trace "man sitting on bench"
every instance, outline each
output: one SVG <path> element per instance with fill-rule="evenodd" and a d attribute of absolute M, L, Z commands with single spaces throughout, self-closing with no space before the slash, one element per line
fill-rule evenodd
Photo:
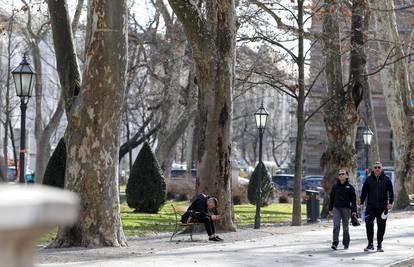
<path fill-rule="evenodd" d="M 203 194 L 199 194 L 192 203 L 187 210 L 182 216 L 181 221 L 183 223 L 189 223 L 193 222 L 204 223 L 207 232 L 209 237 L 209 241 L 224 241 L 215 234 L 215 230 L 214 221 L 220 220 L 222 218 L 218 215 L 214 215 L 213 211 L 217 206 L 217 198 L 208 196 Z"/>

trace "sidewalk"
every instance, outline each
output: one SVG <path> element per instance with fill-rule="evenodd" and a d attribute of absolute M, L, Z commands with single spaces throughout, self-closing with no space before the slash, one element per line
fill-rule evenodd
<path fill-rule="evenodd" d="M 216 244 L 195 242 L 193 246 L 165 251 L 155 251 L 149 255 L 122 257 L 104 260 L 84 261 L 79 260 L 41 264 L 36 266 L 55 266 L 59 267 L 68 266 L 84 267 L 88 266 L 99 267 L 155 266 L 159 267 L 168 266 L 293 266 L 388 266 L 414 257 L 414 218 L 412 214 L 407 214 L 408 218 L 399 219 L 391 217 L 387 224 L 387 229 L 383 245 L 385 253 L 367 253 L 362 250 L 366 246 L 365 229 L 364 225 L 355 228 L 351 226 L 351 244 L 349 250 L 343 250 L 341 246 L 339 250 L 333 252 L 330 247 L 332 228 L 321 225 L 313 227 L 317 230 L 314 230 L 310 227 L 304 232 L 295 231 L 295 227 L 288 227 L 289 233 L 263 237 L 258 237 L 250 240 Z M 43 262 L 47 261 L 48 250 L 42 252 Z M 172 248 L 176 243 L 168 243 Z"/>

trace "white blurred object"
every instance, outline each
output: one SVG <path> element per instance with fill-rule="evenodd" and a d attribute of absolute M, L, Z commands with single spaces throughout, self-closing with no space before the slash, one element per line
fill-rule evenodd
<path fill-rule="evenodd" d="M 34 257 L 37 240 L 45 233 L 59 225 L 63 226 L 73 224 L 77 219 L 79 211 L 79 198 L 75 193 L 50 187 L 37 185 L 0 185 L 0 267 L 28 267 L 34 265 Z"/>
<path fill-rule="evenodd" d="M 381 217 L 384 221 L 385 220 L 387 219 L 389 215 L 389 211 L 386 209 L 382 212 Z"/>
<path fill-rule="evenodd" d="M 248 185 L 249 183 L 249 179 L 248 179 L 238 176 L 238 184 L 243 185 Z"/>

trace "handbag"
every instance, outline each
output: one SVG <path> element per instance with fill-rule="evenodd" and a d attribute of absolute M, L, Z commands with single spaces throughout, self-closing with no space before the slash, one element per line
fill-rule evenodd
<path fill-rule="evenodd" d="M 358 219 L 356 214 L 355 214 L 351 216 L 351 222 L 352 226 L 356 227 L 361 225 L 360 224 L 360 223 Z"/>

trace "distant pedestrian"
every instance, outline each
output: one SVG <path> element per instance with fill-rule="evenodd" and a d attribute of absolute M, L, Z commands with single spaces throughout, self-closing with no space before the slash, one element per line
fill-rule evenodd
<path fill-rule="evenodd" d="M 350 241 L 349 228 L 349 224 L 350 216 L 356 216 L 356 196 L 354 187 L 348 182 L 347 172 L 343 169 L 340 169 L 338 173 L 338 179 L 331 189 L 329 207 L 329 211 L 332 212 L 333 210 L 333 240 L 331 248 L 336 251 L 339 243 L 339 236 L 341 221 L 343 226 L 343 238 L 342 242 L 345 250 L 349 248 Z"/>
<path fill-rule="evenodd" d="M 388 211 L 393 208 L 394 195 L 392 182 L 389 177 L 384 174 L 381 162 L 376 162 L 373 167 L 374 169 L 364 182 L 361 194 L 360 202 L 362 207 L 366 199 L 366 207 L 365 216 L 366 230 L 368 242 L 368 246 L 363 251 L 370 251 L 374 250 L 373 240 L 374 232 L 374 221 L 376 218 L 377 224 L 377 252 L 383 252 L 382 243 L 385 232 L 386 224 L 386 220 L 388 215 Z"/>

